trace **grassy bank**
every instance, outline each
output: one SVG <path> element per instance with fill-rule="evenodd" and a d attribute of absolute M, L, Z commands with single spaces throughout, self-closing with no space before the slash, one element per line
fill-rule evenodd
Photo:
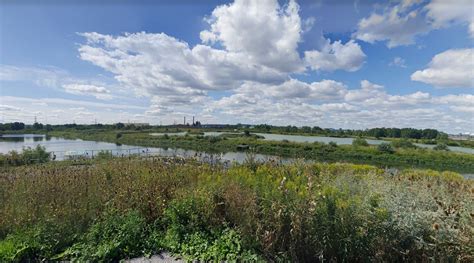
<path fill-rule="evenodd" d="M 472 262 L 474 258 L 473 183 L 454 173 L 423 170 L 409 170 L 393 175 L 371 166 L 344 164 L 306 164 L 278 165 L 273 163 L 257 164 L 253 162 L 235 166 L 227 170 L 220 166 L 203 165 L 190 160 L 132 159 L 97 161 L 92 165 L 73 167 L 61 162 L 4 169 L 0 173 L 0 261 L 56 260 L 107 261 L 157 253 L 162 250 L 183 255 L 186 259 L 217 260 L 280 261 L 409 261 L 457 261 Z"/>
<path fill-rule="evenodd" d="M 426 168 L 441 171 L 448 170 L 463 173 L 474 173 L 474 155 L 443 151 L 436 151 L 425 149 L 419 149 L 407 147 L 394 147 L 394 152 L 380 150 L 375 146 L 358 146 L 315 143 L 297 143 L 260 140 L 254 136 L 224 137 L 187 136 L 152 136 L 147 133 L 132 131 L 126 132 L 94 130 L 94 131 L 57 132 L 50 134 L 70 138 L 81 138 L 87 140 L 105 141 L 133 145 L 149 147 L 158 147 L 179 148 L 209 152 L 223 152 L 236 151 L 238 145 L 249 145 L 254 153 L 258 153 L 285 157 L 310 159 L 318 161 L 335 162 L 345 161 L 355 163 L 376 165 L 380 167 L 419 168 Z"/>

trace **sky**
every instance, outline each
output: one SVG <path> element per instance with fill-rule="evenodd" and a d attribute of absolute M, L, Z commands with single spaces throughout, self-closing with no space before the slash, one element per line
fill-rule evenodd
<path fill-rule="evenodd" d="M 361 129 L 377 127 L 394 127 L 433 128 L 450 133 L 474 133 L 474 0 L 407 0 L 393 1 L 347 0 L 280 1 L 276 0 L 196 1 L 149 1 L 145 0 L 131 1 L 60 1 L 0 0 L 0 123 L 13 121 L 51 123 L 91 123 L 142 122 L 153 124 L 182 123 L 185 116 L 189 122 L 193 116 L 202 123 L 229 123 L 317 126 L 328 128 Z"/>

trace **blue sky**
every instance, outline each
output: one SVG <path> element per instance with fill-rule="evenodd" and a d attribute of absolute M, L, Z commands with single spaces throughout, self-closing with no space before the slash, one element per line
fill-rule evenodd
<path fill-rule="evenodd" d="M 4 1 L 0 7 L 0 122 L 15 121 L 31 122 L 35 115 L 43 123 L 75 122 L 80 123 L 131 121 L 157 123 L 181 122 L 184 116 L 196 116 L 204 123 L 269 123 L 279 125 L 303 125 L 341 128 L 402 127 L 435 128 L 454 133 L 474 132 L 473 55 L 474 18 L 471 1 L 459 1 L 454 5 L 447 5 L 438 0 L 366 1 L 260 1 L 240 0 L 236 1 L 202 1 L 199 5 L 187 0 L 175 5 L 173 1 L 155 3 L 151 1 L 108 1 L 104 3 L 47 1 L 41 5 L 31 1 Z"/>

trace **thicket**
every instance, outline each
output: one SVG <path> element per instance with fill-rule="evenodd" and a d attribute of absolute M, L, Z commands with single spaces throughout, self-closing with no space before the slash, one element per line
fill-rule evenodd
<path fill-rule="evenodd" d="M 424 170 L 408 170 L 393 174 L 368 165 L 306 163 L 298 162 L 286 166 L 272 162 L 260 163 L 253 161 L 227 169 L 223 166 L 202 164 L 192 160 L 172 159 L 132 159 L 97 160 L 93 165 L 69 166 L 62 162 L 3 169 L 0 175 L 0 261 L 66 260 L 93 261 L 117 261 L 124 258 L 155 254 L 163 250 L 182 255 L 186 260 L 197 259 L 204 261 L 344 261 L 348 262 L 359 261 L 451 261 L 472 262 L 474 258 L 474 197 L 473 181 L 463 179 L 458 173 Z"/>
<path fill-rule="evenodd" d="M 37 163 L 44 163 L 50 161 L 50 153 L 46 151 L 45 147 L 41 146 L 42 145 L 38 145 L 34 148 L 29 147 L 23 148 L 22 152 L 12 151 L 6 154 L 0 154 L 0 167 L 11 166 L 18 166 Z"/>

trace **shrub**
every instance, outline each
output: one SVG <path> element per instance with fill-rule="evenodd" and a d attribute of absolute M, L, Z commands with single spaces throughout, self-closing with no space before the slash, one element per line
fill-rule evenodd
<path fill-rule="evenodd" d="M 385 153 L 389 153 L 391 154 L 395 152 L 395 151 L 389 143 L 382 143 L 377 146 L 378 151 Z"/>
<path fill-rule="evenodd" d="M 138 212 L 134 211 L 129 212 L 122 215 L 115 211 L 107 213 L 90 227 L 81 240 L 73 245 L 57 258 L 67 258 L 80 261 L 111 261 L 141 255 L 144 247 L 146 235 L 146 225 L 145 220 Z"/>
<path fill-rule="evenodd" d="M 38 145 L 34 148 L 28 147 L 23 149 L 21 153 L 15 151 L 11 151 L 7 154 L 0 154 L 0 164 L 6 166 L 19 166 L 28 164 L 39 163 L 44 163 L 50 161 L 50 153 L 46 151 L 45 147 L 41 146 L 42 145 Z"/>
<path fill-rule="evenodd" d="M 408 140 L 406 139 L 402 139 L 398 140 L 395 140 L 391 142 L 391 145 L 396 148 L 410 148 L 415 149 L 413 148 L 418 148 L 417 146 Z"/>
<path fill-rule="evenodd" d="M 352 144 L 354 147 L 365 146 L 363 147 L 368 146 L 369 146 L 368 142 L 365 139 L 361 138 L 355 138 L 356 139 L 353 139 Z"/>
<path fill-rule="evenodd" d="M 442 143 L 443 144 L 437 144 L 433 149 L 433 150 L 440 151 L 450 151 L 448 146 L 447 145 Z"/>

